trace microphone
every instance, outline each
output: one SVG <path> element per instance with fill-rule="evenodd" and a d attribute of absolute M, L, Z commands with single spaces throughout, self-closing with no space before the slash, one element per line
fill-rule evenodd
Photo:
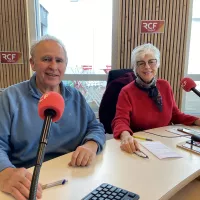
<path fill-rule="evenodd" d="M 194 93 L 200 97 L 200 92 L 194 87 L 196 87 L 196 83 L 190 78 L 186 77 L 182 79 L 181 82 L 181 86 L 186 92 L 190 92 L 192 90 Z"/>
<path fill-rule="evenodd" d="M 193 141 L 198 142 L 200 142 L 200 136 L 198 135 L 192 135 L 191 138 L 191 142 L 193 145 Z"/>
<path fill-rule="evenodd" d="M 63 97 L 58 93 L 54 92 L 48 92 L 43 95 L 39 101 L 38 108 L 38 113 L 40 117 L 44 120 L 43 126 L 40 138 L 40 141 L 37 153 L 36 162 L 34 169 L 31 185 L 29 197 L 29 200 L 36 200 L 36 196 L 38 183 L 40 171 L 44 158 L 46 145 L 47 145 L 49 134 L 51 127 L 52 122 L 56 122 L 57 121 L 61 118 L 64 111 L 65 106 Z"/>

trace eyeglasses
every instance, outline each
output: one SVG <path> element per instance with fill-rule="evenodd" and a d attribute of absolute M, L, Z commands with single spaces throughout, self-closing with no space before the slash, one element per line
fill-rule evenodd
<path fill-rule="evenodd" d="M 146 62 L 144 61 L 137 61 L 137 67 L 139 67 L 144 68 L 148 62 L 148 65 L 151 67 L 156 67 L 157 63 L 157 59 L 151 59 Z"/>
<path fill-rule="evenodd" d="M 149 159 L 149 158 L 145 153 L 140 150 L 133 153 L 137 154 L 136 155 L 140 157 Z"/>

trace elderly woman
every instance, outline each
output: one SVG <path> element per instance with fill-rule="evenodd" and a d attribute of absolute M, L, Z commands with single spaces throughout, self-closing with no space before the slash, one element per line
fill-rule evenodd
<path fill-rule="evenodd" d="M 131 64 L 137 77 L 136 80 L 123 87 L 119 95 L 117 104 L 116 109 L 116 113 L 115 117 L 112 122 L 112 126 L 114 137 L 121 139 L 121 149 L 129 153 L 132 153 L 140 149 L 139 148 L 137 141 L 132 137 L 133 133 L 137 131 L 166 126 L 172 123 L 177 124 L 194 125 L 200 125 L 200 119 L 183 113 L 179 110 L 176 104 L 170 84 L 166 80 L 158 79 L 156 77 L 157 71 L 160 64 L 160 53 L 158 49 L 151 44 L 144 44 L 139 46 L 132 51 L 131 60 Z"/>

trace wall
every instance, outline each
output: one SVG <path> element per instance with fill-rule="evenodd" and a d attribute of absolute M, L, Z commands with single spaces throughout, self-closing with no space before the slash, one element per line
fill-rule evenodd
<path fill-rule="evenodd" d="M 180 81 L 184 74 L 185 62 L 186 50 L 188 26 L 189 12 L 190 0 L 123 0 L 119 0 L 119 9 L 120 13 L 119 18 L 120 18 L 118 26 L 118 41 L 118 59 L 117 68 L 130 68 L 131 53 L 132 49 L 141 44 L 149 42 L 152 43 L 160 49 L 161 53 L 161 66 L 158 72 L 158 77 L 165 79 L 169 81 L 173 89 L 176 101 L 179 107 L 181 107 L 181 102 L 182 92 L 180 88 Z M 165 29 L 164 33 L 150 34 L 140 34 L 140 24 L 141 20 L 156 20 L 165 20 Z"/>
<path fill-rule="evenodd" d="M 0 0 L 0 51 L 18 51 L 23 53 L 23 64 L 0 64 L 0 88 L 4 88 L 16 83 L 29 79 L 30 77 L 29 55 L 28 34 L 27 12 L 26 0 Z"/>

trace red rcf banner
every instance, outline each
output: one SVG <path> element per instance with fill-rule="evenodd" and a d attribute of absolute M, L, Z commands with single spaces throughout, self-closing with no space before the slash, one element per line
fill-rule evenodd
<path fill-rule="evenodd" d="M 23 63 L 22 54 L 21 52 L 15 52 L 9 51 L 11 52 L 6 51 L 4 52 L 0 52 L 0 63 L 3 64 L 21 64 Z"/>
<path fill-rule="evenodd" d="M 164 33 L 164 28 L 165 20 L 141 20 L 141 33 Z"/>

